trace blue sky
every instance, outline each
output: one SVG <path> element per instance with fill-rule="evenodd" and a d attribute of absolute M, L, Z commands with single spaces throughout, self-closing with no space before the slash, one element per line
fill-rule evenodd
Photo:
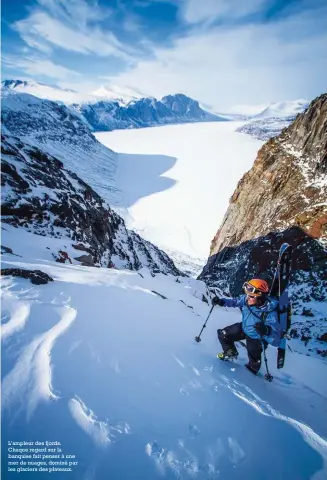
<path fill-rule="evenodd" d="M 327 63 L 327 3 L 321 0 L 97 0 L 2 0 L 2 78 L 31 78 L 37 81 L 90 93 L 104 83 L 134 87 L 150 95 L 160 97 L 166 94 L 181 92 L 191 96 L 219 110 L 231 111 L 271 102 L 300 98 L 311 99 L 326 91 L 325 74 Z"/>

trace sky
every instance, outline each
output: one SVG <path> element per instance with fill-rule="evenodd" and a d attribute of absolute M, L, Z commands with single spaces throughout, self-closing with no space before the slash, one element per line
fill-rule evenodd
<path fill-rule="evenodd" d="M 300 99 L 310 100 L 326 91 L 327 45 L 327 3 L 322 0 L 70 0 L 2 0 L 2 78 L 29 79 L 89 93 L 104 85 L 128 86 L 158 98 L 171 93 L 183 93 L 196 99 L 214 111 L 240 113 L 250 113 L 272 102 Z"/>

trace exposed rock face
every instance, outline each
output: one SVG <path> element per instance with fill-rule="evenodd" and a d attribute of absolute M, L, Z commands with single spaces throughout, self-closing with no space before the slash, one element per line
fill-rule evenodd
<path fill-rule="evenodd" d="M 279 231 L 294 225 L 301 227 L 307 233 L 317 239 L 326 240 L 327 230 L 327 205 L 327 95 L 323 95 L 314 101 L 306 112 L 298 116 L 292 125 L 283 131 L 280 136 L 270 140 L 259 150 L 257 157 L 251 170 L 245 174 L 239 183 L 232 197 L 221 227 L 212 241 L 210 255 L 216 253 L 226 246 L 235 245 L 273 231 Z"/>
<path fill-rule="evenodd" d="M 41 99 L 25 93 L 18 93 L 13 90 L 3 89 L 1 93 L 2 99 L 1 120 L 3 133 L 19 138 L 22 142 L 36 147 L 45 154 L 52 156 L 59 160 L 69 169 L 78 173 L 80 177 L 94 188 L 111 205 L 115 205 L 119 194 L 115 185 L 115 181 L 117 166 L 117 154 L 97 141 L 84 119 L 75 111 L 68 107 L 49 100 Z"/>
<path fill-rule="evenodd" d="M 107 267 L 112 262 L 119 268 L 136 269 L 147 267 L 153 272 L 170 273 L 174 275 L 183 275 L 165 253 L 133 232 L 127 230 L 122 218 L 118 216 L 88 184 L 83 181 L 74 173 L 66 169 L 60 160 L 12 136 L 2 135 L 2 221 L 36 234 L 59 239 L 66 238 L 76 252 L 82 263 L 90 265 L 94 264 Z M 64 252 L 52 251 L 52 256 L 59 261 L 65 261 Z"/>
<path fill-rule="evenodd" d="M 74 91 L 37 83 L 18 80 L 5 80 L 1 82 L 3 91 L 10 93 L 30 94 L 41 99 L 51 99 L 61 104 L 64 102 L 69 108 L 72 114 L 79 113 L 78 118 L 95 131 L 108 131 L 116 129 L 135 128 L 172 124 L 207 121 L 227 121 L 227 118 L 208 112 L 200 106 L 198 101 L 179 93 L 163 97 L 161 100 L 142 94 L 129 88 L 119 88 L 110 89 L 102 88 L 88 95 L 79 94 Z"/>
<path fill-rule="evenodd" d="M 37 285 L 46 284 L 53 280 L 54 279 L 47 274 L 39 270 L 30 270 L 15 268 L 9 268 L 7 269 L 1 269 L 1 275 L 4 276 L 13 276 L 20 277 L 31 280 L 31 283 Z"/>
<path fill-rule="evenodd" d="M 235 131 L 247 134 L 257 139 L 266 141 L 280 134 L 284 128 L 288 127 L 294 120 L 296 116 L 292 116 L 288 117 L 275 117 L 250 121 L 240 127 Z"/>
<path fill-rule="evenodd" d="M 272 279 L 279 246 L 286 241 L 294 247 L 292 271 L 293 300 L 295 308 L 295 314 L 302 315 L 303 303 L 318 302 L 311 308 L 315 321 L 313 326 L 322 325 L 326 320 L 326 315 L 318 304 L 327 299 L 327 254 L 324 246 L 327 241 L 327 93 L 314 100 L 310 105 L 307 111 L 297 116 L 294 122 L 277 137 L 268 141 L 259 151 L 252 169 L 243 176 L 230 200 L 230 204 L 221 226 L 212 242 L 208 262 L 200 276 L 210 285 L 218 286 L 234 295 L 240 294 L 243 282 L 247 279 L 259 275 L 268 279 Z M 293 319 L 301 332 L 312 332 L 312 325 L 308 328 L 308 322 L 295 315 Z"/>
<path fill-rule="evenodd" d="M 226 119 L 217 115 L 213 114 L 202 109 L 197 101 L 181 94 L 165 96 L 160 100 L 153 98 L 143 98 L 131 101 L 126 105 L 122 105 L 119 101 L 105 100 L 71 105 L 75 110 L 80 113 L 94 131 L 108 131 L 116 129 L 137 128 L 161 125 L 184 123 L 207 121 L 225 121 Z"/>

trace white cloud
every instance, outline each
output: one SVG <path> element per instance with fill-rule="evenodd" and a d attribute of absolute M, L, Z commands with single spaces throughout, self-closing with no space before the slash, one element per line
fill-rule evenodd
<path fill-rule="evenodd" d="M 69 2 L 62 0 L 38 0 L 39 8 L 34 10 L 27 18 L 15 22 L 12 26 L 29 46 L 48 53 L 55 47 L 74 52 L 85 54 L 95 54 L 99 56 L 108 56 L 112 55 L 121 58 L 127 62 L 132 61 L 132 55 L 136 53 L 133 48 L 122 44 L 112 32 L 102 30 L 97 22 L 110 14 L 106 11 L 101 10 L 96 4 L 92 7 L 84 0 L 70 0 Z"/>
<path fill-rule="evenodd" d="M 158 97 L 174 92 L 182 92 L 211 105 L 216 109 L 225 110 L 236 104 L 258 104 L 303 97 L 309 99 L 325 90 L 325 68 L 327 57 L 326 45 L 327 32 L 317 26 L 317 18 L 326 18 L 326 11 L 321 10 L 317 16 L 304 13 L 278 22 L 260 25 L 256 24 L 212 29 L 204 32 L 195 31 L 184 38 L 176 39 L 171 48 L 155 48 L 155 59 L 139 62 L 135 68 L 111 78 L 114 83 L 131 85 Z"/>
<path fill-rule="evenodd" d="M 90 3 L 85 0 L 37 0 L 38 4 L 46 9 L 54 17 L 59 18 L 75 26 L 81 27 L 85 27 L 90 23 L 104 20 L 112 14 L 112 10 L 108 8 L 99 7 L 97 0 Z"/>
<path fill-rule="evenodd" d="M 180 12 L 183 19 L 187 22 L 193 24 L 203 22 L 210 23 L 218 19 L 234 18 L 232 19 L 240 18 L 258 11 L 262 8 L 267 5 L 267 0 L 182 0 L 177 3 L 180 8 Z"/>
<path fill-rule="evenodd" d="M 188 33 L 171 40 L 170 48 L 151 43 L 148 36 L 141 37 L 144 26 L 140 17 L 133 15 L 123 1 L 117 0 L 116 4 L 121 16 L 121 30 L 139 36 L 138 48 L 123 43 L 109 30 L 104 30 L 102 22 L 104 18 L 114 21 L 115 13 L 112 9 L 100 7 L 96 0 L 37 0 L 37 7 L 31 10 L 27 18 L 17 21 L 13 26 L 30 49 L 37 50 L 50 57 L 53 50 L 59 49 L 90 56 L 106 57 L 115 56 L 125 61 L 125 71 L 114 76 L 104 67 L 96 72 L 115 84 L 128 85 L 157 97 L 172 93 L 181 92 L 212 106 L 216 111 L 233 111 L 233 105 L 248 109 L 249 105 L 259 105 L 302 97 L 309 99 L 325 90 L 325 75 L 327 34 L 324 24 L 327 13 L 326 7 L 308 9 L 311 0 L 298 0 L 297 7 L 299 12 L 281 20 L 263 24 L 253 23 L 241 24 L 246 16 L 267 7 L 271 0 L 166 0 L 178 6 L 180 19 L 189 26 Z M 92 75 L 76 77 L 76 72 L 38 56 L 29 55 L 15 60 L 15 66 L 33 76 L 39 74 L 58 79 L 67 86 L 72 81 L 76 90 L 80 79 L 83 86 L 93 85 L 93 90 L 97 89 L 96 80 Z M 142 0 L 141 6 L 160 0 Z M 212 23 L 219 19 L 219 28 Z M 143 58 L 145 51 L 149 52 L 147 59 Z"/>
<path fill-rule="evenodd" d="M 73 70 L 66 68 L 51 61 L 51 60 L 39 58 L 34 56 L 28 56 L 23 58 L 14 56 L 3 57 L 3 63 L 7 68 L 11 69 L 15 69 L 22 70 L 25 74 L 37 77 L 38 75 L 62 80 L 73 77 L 80 74 Z"/>

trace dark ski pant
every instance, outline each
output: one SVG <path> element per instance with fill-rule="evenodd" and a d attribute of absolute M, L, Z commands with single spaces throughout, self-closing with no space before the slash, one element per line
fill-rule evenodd
<path fill-rule="evenodd" d="M 247 351 L 248 355 L 249 361 L 248 365 L 253 372 L 257 373 L 261 366 L 261 361 L 262 345 L 261 340 L 257 339 L 253 339 L 244 334 L 242 327 L 242 322 L 225 327 L 224 329 L 218 329 L 218 338 L 222 346 L 224 352 L 230 349 L 236 349 L 234 342 L 241 340 L 246 340 Z M 264 345 L 266 349 L 267 344 L 264 340 Z"/>

